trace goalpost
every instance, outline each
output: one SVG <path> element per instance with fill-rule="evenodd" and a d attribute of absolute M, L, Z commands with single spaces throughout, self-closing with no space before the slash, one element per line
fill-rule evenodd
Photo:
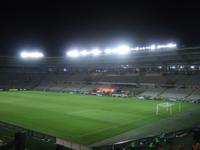
<path fill-rule="evenodd" d="M 165 103 L 161 103 L 157 104 L 156 109 L 156 115 L 158 115 L 159 111 L 160 106 L 161 107 L 166 109 L 166 111 L 170 113 L 171 116 L 172 114 L 172 108 L 173 104 L 168 102 L 163 102 Z"/>

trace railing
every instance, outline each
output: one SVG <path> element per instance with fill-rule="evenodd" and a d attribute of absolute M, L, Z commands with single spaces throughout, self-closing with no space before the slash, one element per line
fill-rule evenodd
<path fill-rule="evenodd" d="M 14 132 L 12 133 L 21 132 L 26 132 L 27 136 L 28 136 L 44 141 L 50 143 L 56 143 L 56 137 L 49 135 L 39 132 L 29 129 L 21 127 L 8 123 L 1 121 L 0 122 L 0 127 L 1 127 L 8 130 L 9 131 Z"/>
<path fill-rule="evenodd" d="M 46 134 L 29 129 L 17 126 L 10 123 L 5 123 L 7 122 L 0 121 L 0 129 L 3 128 L 3 129 L 13 133 L 26 133 L 26 136 L 30 138 L 31 137 L 33 139 L 39 140 L 39 141 L 48 143 L 52 145 L 52 144 L 61 146 L 71 150 L 71 149 L 78 150 L 87 150 L 90 148 L 88 147 L 87 146 L 76 143 L 62 139 Z"/>
<path fill-rule="evenodd" d="M 187 129 L 181 130 L 173 132 L 167 133 L 163 133 L 159 135 L 155 135 L 153 136 L 147 137 L 140 139 L 132 139 L 124 141 L 122 141 L 115 143 L 107 145 L 93 147 L 92 150 L 121 150 L 126 148 L 132 143 L 136 142 L 140 142 L 144 144 L 147 143 L 154 141 L 157 138 L 159 138 L 159 140 L 166 141 L 164 142 L 176 140 L 176 138 L 181 138 L 189 134 L 197 132 L 194 130 L 198 130 L 198 134 L 199 134 L 200 128 L 189 128 Z"/>

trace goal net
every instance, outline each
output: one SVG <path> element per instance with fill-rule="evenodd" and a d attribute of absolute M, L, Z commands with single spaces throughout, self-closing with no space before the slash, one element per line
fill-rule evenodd
<path fill-rule="evenodd" d="M 169 112 L 170 115 L 172 115 L 172 108 L 173 104 L 168 102 L 163 102 L 165 103 L 161 103 L 157 104 L 156 109 L 156 115 L 158 115 L 159 111 L 159 109 L 160 111 L 162 107 L 162 111 L 164 109 L 168 112 Z"/>

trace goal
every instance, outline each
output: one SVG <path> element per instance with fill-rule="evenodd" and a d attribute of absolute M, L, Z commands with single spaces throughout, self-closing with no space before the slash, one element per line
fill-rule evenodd
<path fill-rule="evenodd" d="M 168 111 L 171 116 L 172 114 L 172 108 L 173 104 L 168 102 L 163 102 L 165 103 L 161 103 L 157 104 L 156 109 L 156 115 L 158 115 L 160 108 L 162 108 L 166 109 L 167 113 Z"/>

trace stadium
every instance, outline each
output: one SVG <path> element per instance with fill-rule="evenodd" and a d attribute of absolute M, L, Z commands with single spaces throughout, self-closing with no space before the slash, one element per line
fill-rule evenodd
<path fill-rule="evenodd" d="M 5 149 L 17 144 L 19 149 L 45 149 L 106 150 L 113 149 L 113 150 L 151 149 L 155 149 L 162 144 L 165 148 L 172 144 L 177 145 L 181 143 L 188 149 L 195 143 L 199 141 L 200 107 L 200 80 L 199 76 L 200 72 L 200 47 L 182 47 L 172 43 L 160 45 L 153 44 L 149 46 L 137 47 L 131 47 L 124 45 L 114 48 L 85 50 L 83 49 L 75 49 L 66 51 L 66 56 L 62 57 L 47 57 L 39 50 L 23 50 L 18 56 L 12 57 L 0 56 L 0 148 Z"/>

